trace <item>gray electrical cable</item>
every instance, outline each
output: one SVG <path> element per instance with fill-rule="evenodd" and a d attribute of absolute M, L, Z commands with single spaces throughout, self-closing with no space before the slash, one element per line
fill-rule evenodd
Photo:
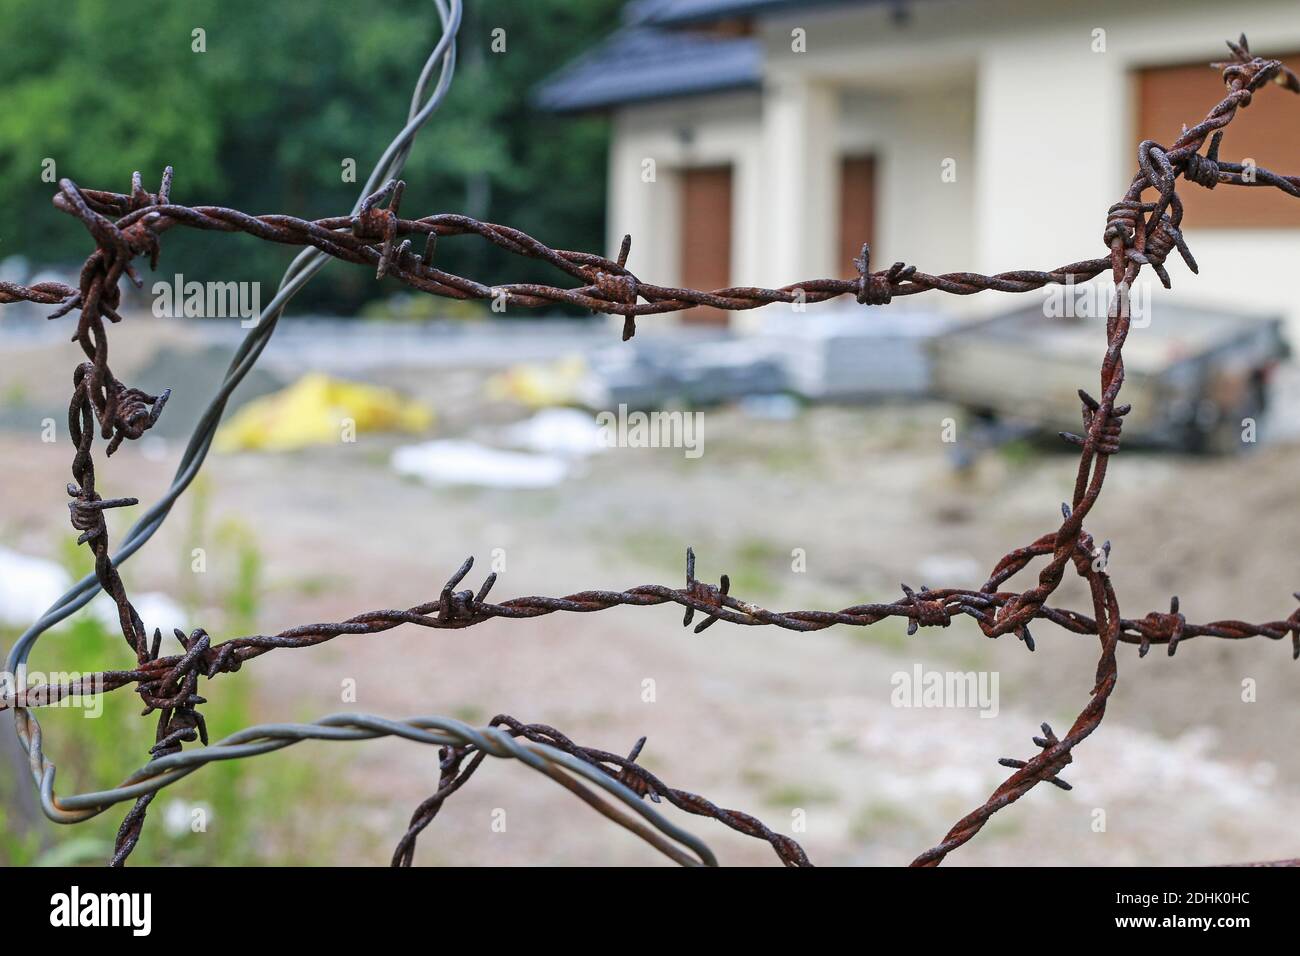
<path fill-rule="evenodd" d="M 111 560 L 120 567 L 162 526 L 175 502 L 196 476 L 206 456 L 230 395 L 250 370 L 266 346 L 287 303 L 331 258 L 325 253 L 312 249 L 299 253 L 285 272 L 275 298 L 267 305 L 233 357 L 224 380 L 195 427 L 167 492 L 153 504 L 129 530 Z M 356 214 L 364 197 L 374 192 L 384 182 L 401 174 L 417 133 L 443 102 L 455 71 L 455 38 L 462 18 L 462 0 L 433 0 L 444 30 L 424 65 L 414 89 L 407 124 L 389 144 L 373 168 L 351 211 Z M 60 597 L 16 642 L 6 660 L 6 670 L 13 674 L 27 659 L 33 646 L 43 633 L 87 604 L 101 589 L 95 574 L 88 574 Z M 437 84 L 427 101 L 421 105 L 438 62 L 442 62 Z"/>
<path fill-rule="evenodd" d="M 91 818 L 114 805 L 160 790 L 213 761 L 245 758 L 275 751 L 305 740 L 354 741 L 393 736 L 436 746 L 473 746 L 493 757 L 519 760 L 531 768 L 554 778 L 560 771 L 576 775 L 610 794 L 653 827 L 658 834 L 607 806 L 597 807 L 607 816 L 638 835 L 674 861 L 687 866 L 717 866 L 716 857 L 699 838 L 668 821 L 628 787 L 594 765 L 548 745 L 518 739 L 497 728 L 475 728 L 452 718 L 433 716 L 413 717 L 398 721 L 367 714 L 345 713 L 330 715 L 308 724 L 266 724 L 245 728 L 210 746 L 159 757 L 134 773 L 120 785 L 109 790 L 56 798 L 54 792 L 54 767 L 50 764 L 40 780 L 41 807 L 49 818 L 61 823 L 76 823 Z M 681 851 L 684 845 L 694 856 Z"/>

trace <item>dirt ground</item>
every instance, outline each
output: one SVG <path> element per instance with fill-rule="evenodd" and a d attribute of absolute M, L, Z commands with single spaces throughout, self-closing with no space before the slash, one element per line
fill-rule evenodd
<path fill-rule="evenodd" d="M 898 596 L 898 584 L 978 587 L 1001 554 L 1054 528 L 1073 484 L 1074 457 L 1042 449 L 987 454 L 965 475 L 950 467 L 940 429 L 951 408 L 926 404 L 808 408 L 790 421 L 762 419 L 735 408 L 706 410 L 704 455 L 691 461 L 678 449 L 609 449 L 560 486 L 543 490 L 434 489 L 393 474 L 387 460 L 400 438 L 362 434 L 357 442 L 288 455 L 211 455 L 206 467 L 213 519 L 236 517 L 254 531 L 264 562 L 261 631 L 431 600 L 466 555 L 479 559 L 466 584 L 477 588 L 496 548 L 506 556 L 494 598 L 683 582 L 685 547 L 695 548 L 701 579 L 731 573 L 733 593 L 768 607 L 831 609 Z M 661 606 L 488 623 L 461 632 L 410 628 L 270 654 L 223 678 L 256 684 L 259 721 L 298 720 L 349 709 L 395 716 L 442 713 L 481 723 L 499 712 L 554 725 L 581 743 L 621 752 L 647 734 L 642 761 L 670 784 L 751 813 L 798 839 L 818 864 L 905 864 L 987 796 L 1005 774 L 997 757 L 1030 757 L 1040 721 L 1062 732 L 1087 700 L 1096 664 L 1097 641 L 1038 624 L 1034 654 L 1011 637 L 989 642 L 969 619 L 907 637 L 897 622 L 804 634 L 720 624 L 698 636 L 681 627 L 681 609 Z M 1299 802 L 1300 667 L 1286 642 L 1193 640 L 1170 659 L 1159 647 L 1141 661 L 1134 646 L 1121 647 L 1119 683 L 1100 730 L 1076 750 L 1067 792 L 1040 786 L 949 859 L 950 864 L 1208 864 L 1300 855 L 1293 814 Z M 1300 445 L 1278 443 L 1226 461 L 1127 450 L 1116 458 L 1089 529 L 1114 544 L 1110 568 L 1127 618 L 1165 608 L 1176 593 L 1189 620 L 1286 618 L 1300 584 L 1292 550 L 1300 532 L 1295 496 Z M 509 762 L 489 762 L 424 834 L 418 864 L 659 864 L 658 854 L 535 773 Z M 385 864 L 411 810 L 436 787 L 436 752 L 387 739 L 363 744 L 310 743 L 257 760 L 307 759 L 329 747 L 346 748 L 342 769 L 356 798 L 337 805 L 338 863 Z M 50 557 L 66 527 L 67 442 L 49 445 L 15 423 L 1 434 L 0 545 Z M 371 367 L 365 377 L 410 389 L 439 409 L 438 435 L 480 437 L 527 410 L 483 399 L 484 371 L 426 372 Z M 997 716 L 986 720 L 974 709 L 893 707 L 891 678 L 920 664 L 925 670 L 996 672 L 1000 691 Z M 190 541 L 184 503 L 154 542 L 123 569 L 128 588 L 178 592 L 186 586 L 175 555 L 202 545 L 220 559 L 221 541 Z M 155 499 L 172 475 L 181 443 L 129 444 L 99 471 L 102 493 Z M 63 390 L 74 347 L 53 342 L 7 353 L 5 385 L 37 407 Z M 707 840 L 724 864 L 775 863 L 767 845 L 668 809 L 669 816 Z M 151 356 L 146 337 L 115 330 L 115 368 L 123 378 Z M 1053 603 L 1089 611 L 1083 587 L 1069 580 Z M 357 702 L 340 701 L 344 680 L 356 681 Z M 506 832 L 492 828 L 496 808 L 507 810 Z M 792 570 L 793 550 L 806 554 L 806 571 Z M 1255 681 L 1255 700 L 1242 700 L 1245 680 Z"/>

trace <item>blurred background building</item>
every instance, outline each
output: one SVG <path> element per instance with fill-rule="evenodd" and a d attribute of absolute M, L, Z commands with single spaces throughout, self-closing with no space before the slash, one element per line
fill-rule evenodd
<path fill-rule="evenodd" d="M 1293 0 L 1179 0 L 1071 2 L 1060 0 L 637 0 L 624 6 L 622 26 L 541 85 L 537 102 L 555 112 L 611 115 L 607 219 L 609 248 L 631 233 L 635 271 L 658 282 L 705 288 L 785 284 L 813 277 L 854 275 L 851 259 L 867 240 L 877 265 L 903 258 L 927 272 L 1044 269 L 1100 253 L 1105 211 L 1124 191 L 1135 167 L 1135 146 L 1146 138 L 1169 144 L 1223 95 L 1219 74 L 1205 65 L 1227 53 L 1222 41 L 1246 31 L 1262 54 L 1300 65 L 1300 18 Z M 1294 331 L 1300 312 L 1290 282 L 1292 264 L 1300 252 L 1300 205 L 1260 190 L 1185 188 L 1187 238 L 1202 268 L 1185 301 L 1284 314 Z M 1300 131 L 1289 96 L 1265 94 L 1235 120 L 1225 139 L 1223 157 L 1285 171 L 1296 168 Z M 1003 297 L 985 294 L 926 303 L 940 309 L 987 311 L 1007 305 Z M 1252 256 L 1252 281 L 1240 286 L 1244 251 Z"/>

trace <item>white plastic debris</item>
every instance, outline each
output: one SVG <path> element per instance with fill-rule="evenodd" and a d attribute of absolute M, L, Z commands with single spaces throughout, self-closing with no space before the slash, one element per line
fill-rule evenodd
<path fill-rule="evenodd" d="M 211 805 L 203 802 L 191 802 L 174 797 L 165 806 L 163 816 L 163 825 L 168 836 L 175 838 L 181 837 L 193 832 L 205 832 L 213 813 Z"/>
<path fill-rule="evenodd" d="M 801 411 L 799 401 L 791 395 L 782 393 L 752 395 L 741 398 L 739 405 L 742 411 L 751 418 L 778 421 L 790 421 L 796 419 Z"/>
<path fill-rule="evenodd" d="M 467 440 L 437 440 L 419 444 L 400 447 L 392 455 L 391 466 L 400 474 L 413 476 L 433 485 L 467 485 L 502 488 L 540 488 L 553 486 L 561 482 L 569 472 L 569 462 L 555 456 L 494 449 Z"/>
<path fill-rule="evenodd" d="M 502 434 L 506 444 L 531 451 L 568 457 L 585 457 L 603 450 L 602 432 L 592 413 L 564 407 L 554 407 L 541 410 L 530 418 L 507 427 Z"/>
<path fill-rule="evenodd" d="M 941 553 L 927 556 L 920 561 L 918 568 L 920 579 L 927 583 L 936 581 L 943 582 L 976 582 L 983 574 L 978 560 L 969 555 L 961 553 Z"/>
<path fill-rule="evenodd" d="M 24 628 L 38 620 L 74 583 L 66 570 L 57 563 L 0 547 L 0 624 Z M 131 595 L 131 601 L 150 635 L 157 626 L 169 637 L 173 627 L 185 627 L 186 615 L 178 603 L 163 592 L 146 592 Z M 116 606 L 108 595 L 101 593 L 90 603 L 89 612 L 112 632 L 118 628 L 118 615 Z"/>
<path fill-rule="evenodd" d="M 132 604 L 135 608 L 151 639 L 155 629 L 161 629 L 164 637 L 171 638 L 173 628 L 186 629 L 187 616 L 178 603 L 163 592 L 142 592 L 129 595 Z M 114 632 L 120 627 L 117 606 L 108 595 L 101 592 L 90 604 L 90 612 L 106 627 Z"/>
<path fill-rule="evenodd" d="M 0 547 L 0 623 L 16 627 L 26 627 L 39 618 L 71 585 L 68 573 L 57 563 Z"/>

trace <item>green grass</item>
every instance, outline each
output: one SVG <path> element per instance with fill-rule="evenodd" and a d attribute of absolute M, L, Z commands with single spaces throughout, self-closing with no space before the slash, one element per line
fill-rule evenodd
<path fill-rule="evenodd" d="M 451 713 L 452 717 L 465 723 L 477 726 L 484 725 L 489 718 L 488 713 L 482 707 L 471 704 L 464 704 L 453 709 Z"/>
<path fill-rule="evenodd" d="M 325 862 L 336 826 L 318 826 L 344 812 L 349 793 L 336 771 L 341 758 L 318 744 L 308 744 L 244 760 L 216 761 L 158 793 L 151 806 L 142 838 L 130 861 L 137 865 L 206 865 L 307 864 Z M 47 755 L 58 766 L 58 792 L 64 794 L 110 788 L 147 761 L 158 717 L 140 718 L 140 697 L 125 688 L 101 696 L 102 712 L 95 718 L 87 708 L 53 707 L 39 710 Z M 9 787 L 30 785 L 28 780 L 0 780 L 0 864 L 102 864 L 110 855 L 116 831 L 130 804 L 123 803 L 84 823 L 61 827 L 42 818 L 34 824 L 16 818 Z M 215 536 L 226 574 L 190 575 L 187 547 L 182 590 L 188 606 L 219 602 L 221 631 L 210 629 L 214 637 L 251 632 L 259 609 L 262 558 L 249 529 L 227 520 Z M 93 671 L 126 667 L 132 656 L 121 635 L 83 611 L 40 644 L 29 665 L 31 671 Z M 252 680 L 242 671 L 200 682 L 199 692 L 209 701 L 200 707 L 213 742 L 256 722 Z M 70 572 L 78 577 L 90 568 L 89 550 L 72 545 L 63 551 Z M 205 495 L 199 494 L 190 539 L 204 541 Z M 192 808 L 203 807 L 207 826 L 199 833 L 190 826 Z M 171 636 L 164 639 L 164 655 L 180 649 Z M 17 632 L 0 633 L 0 641 L 11 646 Z"/>
<path fill-rule="evenodd" d="M 795 783 L 787 783 L 772 788 L 765 792 L 761 798 L 764 804 L 773 807 L 791 808 L 822 804 L 831 804 L 838 801 L 838 795 L 832 790 L 826 787 L 806 786 Z"/>
<path fill-rule="evenodd" d="M 914 827 L 916 822 L 911 813 L 905 805 L 885 800 L 873 800 L 859 809 L 850 825 L 850 836 L 857 842 L 872 842 L 878 840 L 887 832 Z"/>
<path fill-rule="evenodd" d="M 1026 467 L 1033 463 L 1041 457 L 1041 448 L 1032 441 L 1027 439 L 1017 439 L 998 446 L 998 455 L 1011 467 L 1017 469 Z"/>
<path fill-rule="evenodd" d="M 0 397 L 0 405 L 18 407 L 28 404 L 29 396 L 27 387 L 23 383 L 15 382 L 6 387 Z"/>
<path fill-rule="evenodd" d="M 695 543 L 698 578 L 717 587 L 719 573 L 726 572 L 731 582 L 730 593 L 749 600 L 770 598 L 781 593 L 781 574 L 790 574 L 790 552 L 771 540 L 747 535 L 734 543 L 721 544 L 708 541 Z M 609 550 L 621 557 L 630 557 L 648 566 L 661 568 L 668 580 L 681 579 L 685 566 L 685 539 L 654 529 L 637 529 L 624 532 Z"/>
<path fill-rule="evenodd" d="M 900 654 L 909 648 L 909 642 L 920 639 L 920 633 L 908 637 L 906 619 L 889 616 L 867 627 L 855 627 L 846 630 L 852 641 L 859 645 L 881 649 Z M 881 598 L 882 602 L 892 598 Z"/>

